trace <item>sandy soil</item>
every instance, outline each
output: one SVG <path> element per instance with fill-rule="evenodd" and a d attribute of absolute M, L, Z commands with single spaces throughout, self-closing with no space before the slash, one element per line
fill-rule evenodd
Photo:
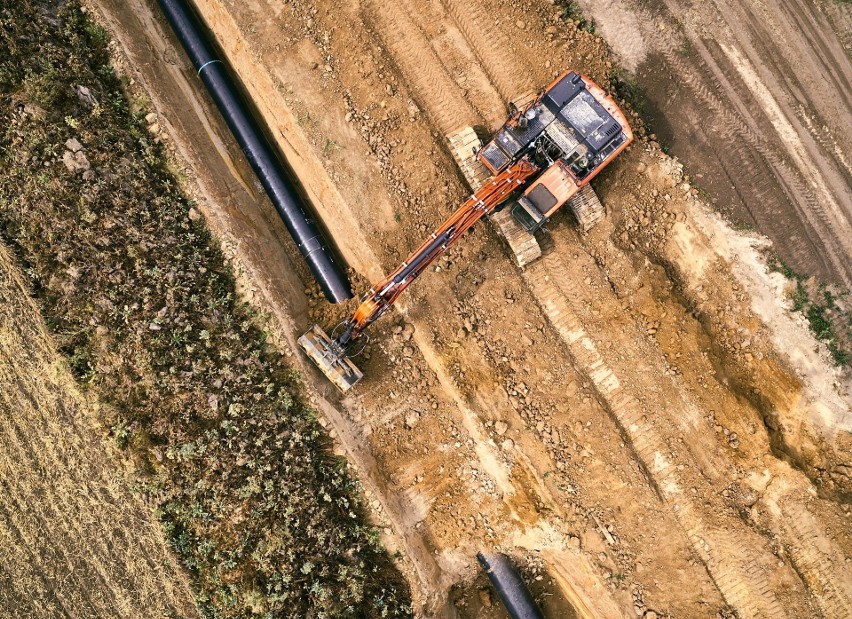
<path fill-rule="evenodd" d="M 345 400 L 296 352 L 293 339 L 315 319 L 330 327 L 352 308 L 329 308 L 310 285 L 292 247 L 159 15 L 147 0 L 99 0 L 94 4 L 117 38 L 124 68 L 150 97 L 176 161 L 185 167 L 186 183 L 242 274 L 245 293 L 276 319 L 279 339 L 305 374 L 331 435 L 360 473 L 390 550 L 400 550 L 419 612 L 426 616 L 502 617 L 476 569 L 476 549 L 499 548 L 519 560 L 554 617 L 569 603 L 579 617 L 841 617 L 852 616 L 849 505 L 849 401 L 839 376 L 804 328 L 785 312 L 778 283 L 758 260 L 759 237 L 737 234 L 710 212 L 677 164 L 644 135 L 595 184 L 610 216 L 589 235 L 579 235 L 566 213 L 541 237 L 546 256 L 523 271 L 516 268 L 494 231 L 482 225 L 409 291 L 396 313 L 375 326 L 373 342 L 359 361 L 368 378 Z M 361 283 L 376 279 L 400 260 L 467 192 L 442 135 L 464 123 L 493 130 L 505 116 L 504 102 L 531 88 L 540 88 L 565 67 L 577 68 L 604 84 L 613 66 L 603 41 L 560 20 L 557 8 L 545 0 L 521 4 L 486 0 L 365 0 L 353 3 L 201 0 L 196 2 Z"/>
<path fill-rule="evenodd" d="M 37 308 L 30 301 L 24 283 L 4 248 L 0 247 L 0 451 L 0 541 L 0 614 L 6 617 L 48 618 L 61 617 L 196 617 L 194 598 L 185 577 L 173 559 L 150 509 L 131 494 L 95 431 L 96 420 L 88 402 L 77 392 L 74 382 L 44 328 Z"/>
<path fill-rule="evenodd" d="M 681 0 L 630 0 L 626 2 L 579 1 L 592 17 L 622 63 L 636 73 L 638 85 L 647 98 L 648 120 L 672 153 L 682 158 L 699 186 L 707 190 L 719 210 L 769 236 L 783 258 L 797 270 L 849 287 L 852 277 L 852 129 L 848 120 L 852 115 L 852 58 L 849 35 L 852 30 L 852 8 L 847 4 L 822 0 L 714 0 L 698 3 Z"/>

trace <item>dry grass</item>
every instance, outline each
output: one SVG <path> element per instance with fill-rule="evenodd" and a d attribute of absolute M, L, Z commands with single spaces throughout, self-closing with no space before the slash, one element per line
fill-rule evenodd
<path fill-rule="evenodd" d="M 0 476 L 0 616 L 49 618 L 66 615 L 92 617 L 196 617 L 192 593 L 167 547 L 158 526 L 146 506 L 132 496 L 115 472 L 93 428 L 93 417 L 42 326 L 41 319 L 5 249 L 0 247 Z"/>

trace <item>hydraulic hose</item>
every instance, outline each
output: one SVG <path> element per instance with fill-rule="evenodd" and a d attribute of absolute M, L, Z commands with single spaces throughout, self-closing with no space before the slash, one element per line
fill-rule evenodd
<path fill-rule="evenodd" d="M 237 88 L 224 61 L 214 52 L 214 47 L 207 38 L 203 27 L 190 6 L 182 0 L 158 0 L 169 22 L 261 183 L 283 221 L 327 299 L 335 304 L 353 297 L 350 284 L 341 264 L 337 261 L 310 214 L 311 210 L 306 204 L 285 172 L 283 159 L 273 149 Z"/>

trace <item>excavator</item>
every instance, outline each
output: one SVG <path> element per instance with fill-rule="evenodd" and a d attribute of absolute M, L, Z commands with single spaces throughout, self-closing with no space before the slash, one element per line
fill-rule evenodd
<path fill-rule="evenodd" d="M 353 316 L 336 327 L 330 336 L 316 324 L 297 341 L 315 364 L 342 393 L 350 389 L 364 376 L 351 359 L 362 349 L 361 339 L 366 328 L 388 312 L 402 292 L 481 219 L 488 218 L 494 222 L 514 253 L 518 266 L 525 266 L 542 254 L 534 235 L 561 207 L 568 204 L 584 231 L 588 231 L 605 213 L 589 182 L 631 143 L 633 134 L 624 115 L 611 96 L 586 76 L 567 70 L 537 96 L 520 97 L 510 104 L 510 117 L 496 133 L 483 143 L 471 127 L 465 127 L 448 136 L 454 156 L 473 191 L 472 195 L 390 274 L 364 294 Z"/>

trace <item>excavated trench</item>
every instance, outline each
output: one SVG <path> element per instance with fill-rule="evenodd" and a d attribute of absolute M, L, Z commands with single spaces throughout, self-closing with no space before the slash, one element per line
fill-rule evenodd
<path fill-rule="evenodd" d="M 792 375 L 737 268 L 761 268 L 732 261 L 733 232 L 715 222 L 669 158 L 651 140 L 641 138 L 596 184 L 610 218 L 585 237 L 562 215 L 549 226 L 545 257 L 523 271 L 516 268 L 495 233 L 483 225 L 411 288 L 396 314 L 377 324 L 361 367 L 368 377 L 343 400 L 299 354 L 294 340 L 315 318 L 329 325 L 346 314 L 321 304 L 299 259 L 152 3 L 99 0 L 95 4 L 119 43 L 123 68 L 150 97 L 176 161 L 186 166 L 187 183 L 240 274 L 245 294 L 274 318 L 277 336 L 303 374 L 332 435 L 361 478 L 388 547 L 400 555 L 422 613 L 466 617 L 499 615 L 482 596 L 449 594 L 454 584 L 476 582 L 475 551 L 489 547 L 509 552 L 547 585 L 540 599 L 570 600 L 580 617 L 625 617 L 652 612 L 683 616 L 850 616 L 852 592 L 843 557 L 850 557 L 849 513 L 831 501 L 815 498 L 811 481 L 775 458 L 762 426 L 764 412 L 717 372 L 721 349 L 732 351 L 720 367 L 737 369 L 782 421 L 810 432 L 814 396 L 806 381 L 792 394 L 772 377 Z M 482 0 L 473 3 L 371 0 L 356 4 L 259 2 L 240 6 L 204 0 L 196 3 L 352 268 L 358 281 L 379 279 L 467 193 L 442 136 L 462 124 L 493 125 L 501 120 L 506 93 L 544 85 L 564 66 L 577 67 L 603 84 L 611 67 L 604 45 L 556 17 L 554 6 L 538 1 L 522 6 Z"/>

